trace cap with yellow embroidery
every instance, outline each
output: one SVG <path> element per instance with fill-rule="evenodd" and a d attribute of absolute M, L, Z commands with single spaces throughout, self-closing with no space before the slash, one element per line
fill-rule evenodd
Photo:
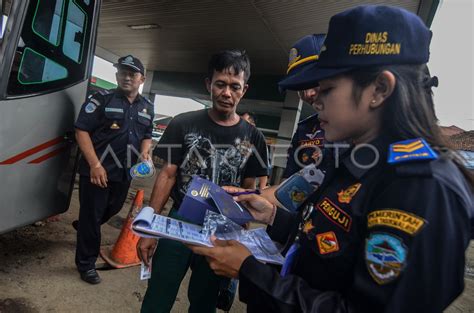
<path fill-rule="evenodd" d="M 303 69 L 314 63 L 318 60 L 320 51 L 324 41 L 325 34 L 314 34 L 312 35 L 308 35 L 302 38 L 296 42 L 290 50 L 289 55 L 289 61 L 287 70 L 285 78 L 278 83 L 280 90 L 292 89 L 293 84 Z"/>
<path fill-rule="evenodd" d="M 429 61 L 429 49 L 432 33 L 417 15 L 402 8 L 387 6 L 366 5 L 353 8 L 333 16 L 330 21 L 328 32 L 318 62 L 307 67 L 300 73 L 292 86 L 291 90 L 301 90 L 314 87 L 318 81 L 362 67 L 397 64 L 423 64 Z"/>

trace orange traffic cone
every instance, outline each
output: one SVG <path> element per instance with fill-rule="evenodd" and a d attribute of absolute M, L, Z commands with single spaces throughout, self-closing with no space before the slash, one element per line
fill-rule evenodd
<path fill-rule="evenodd" d="M 140 236 L 135 235 L 131 230 L 131 223 L 141 209 L 143 204 L 144 192 L 143 190 L 138 190 L 127 217 L 124 223 L 120 234 L 113 248 L 110 246 L 101 247 L 100 254 L 104 261 L 115 268 L 122 268 L 134 266 L 140 264 L 140 262 L 136 250 L 136 246 Z"/>

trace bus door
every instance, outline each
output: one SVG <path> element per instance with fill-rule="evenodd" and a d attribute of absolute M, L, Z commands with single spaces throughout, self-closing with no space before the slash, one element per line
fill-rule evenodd
<path fill-rule="evenodd" d="M 74 143 L 74 123 L 80 108 L 86 97 L 87 86 L 93 60 L 100 4 L 100 0 L 0 0 L 2 11 L 2 26 L 0 34 L 0 227 L 0 233 L 40 220 L 46 217 L 67 211 L 69 204 L 74 176 L 77 147 Z"/>

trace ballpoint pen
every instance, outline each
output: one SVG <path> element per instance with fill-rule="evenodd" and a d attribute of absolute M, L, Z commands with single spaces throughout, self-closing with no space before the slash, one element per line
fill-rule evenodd
<path fill-rule="evenodd" d="M 233 192 L 234 193 L 230 192 L 228 193 L 232 196 L 235 196 L 251 194 L 255 194 L 259 195 L 261 194 L 260 190 L 249 190 L 249 191 Z"/>

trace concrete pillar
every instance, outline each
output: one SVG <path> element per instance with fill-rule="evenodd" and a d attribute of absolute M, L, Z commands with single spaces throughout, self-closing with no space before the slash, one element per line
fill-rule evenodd
<path fill-rule="evenodd" d="M 149 70 L 147 71 L 146 72 L 146 79 L 143 85 L 143 88 L 141 94 L 145 97 L 149 99 L 153 104 L 155 100 L 155 93 L 152 93 L 151 89 L 154 75 L 155 71 Z"/>
<path fill-rule="evenodd" d="M 303 103 L 298 97 L 297 92 L 287 91 L 283 107 L 282 114 L 277 137 L 277 144 L 274 151 L 272 163 L 273 165 L 272 184 L 275 184 L 279 182 L 286 166 L 287 156 L 287 150 L 291 142 L 291 138 L 296 130 L 300 116 Z"/>

